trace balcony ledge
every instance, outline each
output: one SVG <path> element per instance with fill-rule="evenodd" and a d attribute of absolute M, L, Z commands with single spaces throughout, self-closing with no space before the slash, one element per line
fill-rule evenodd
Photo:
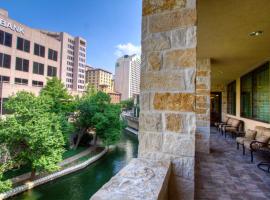
<path fill-rule="evenodd" d="M 168 199 L 167 194 L 168 194 L 167 190 L 171 169 L 171 165 L 169 161 L 154 161 L 137 158 L 138 159 L 134 159 L 107 183 L 95 194 L 94 194 L 90 200 L 137 200 L 141 199 L 148 200 L 164 200 Z"/>

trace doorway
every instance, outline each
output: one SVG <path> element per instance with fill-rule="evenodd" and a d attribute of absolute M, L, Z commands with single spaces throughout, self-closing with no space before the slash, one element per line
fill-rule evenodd
<path fill-rule="evenodd" d="M 213 126 L 215 122 L 219 122 L 221 121 L 222 105 L 222 93 L 220 92 L 211 92 L 210 101 L 211 101 L 210 106 L 210 122 L 211 126 Z"/>

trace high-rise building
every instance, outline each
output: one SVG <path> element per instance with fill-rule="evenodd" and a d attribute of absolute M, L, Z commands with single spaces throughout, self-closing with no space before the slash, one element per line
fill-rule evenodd
<path fill-rule="evenodd" d="M 95 68 L 87 67 L 86 74 L 86 83 L 90 85 L 96 89 L 97 90 L 108 91 L 113 91 L 112 84 L 112 77 L 113 77 L 112 73 L 103 69 L 99 68 Z"/>
<path fill-rule="evenodd" d="M 112 104 L 113 103 L 119 103 L 121 98 L 121 94 L 114 91 L 114 82 L 112 73 L 103 69 L 99 68 L 94 68 L 89 65 L 86 65 L 86 84 L 88 84 L 98 91 L 102 91 L 107 93 L 110 95 Z"/>
<path fill-rule="evenodd" d="M 71 93 L 77 94 L 84 91 L 86 54 L 86 41 L 80 37 L 75 37 L 63 32 L 58 33 L 35 29 L 26 26 L 10 18 L 9 18 L 7 10 L 0 9 L 0 116 L 3 110 L 2 102 L 6 100 L 11 95 L 22 90 L 29 91 L 38 94 L 40 90 L 46 83 L 47 78 L 55 76 L 61 80 Z"/>
<path fill-rule="evenodd" d="M 121 100 L 125 100 L 131 98 L 135 95 L 139 94 L 140 90 L 140 65 L 141 63 L 140 56 L 139 56 L 135 54 L 130 56 L 128 55 L 123 55 L 125 56 L 119 58 L 117 61 L 115 68 L 115 90 L 120 93 L 121 93 Z"/>

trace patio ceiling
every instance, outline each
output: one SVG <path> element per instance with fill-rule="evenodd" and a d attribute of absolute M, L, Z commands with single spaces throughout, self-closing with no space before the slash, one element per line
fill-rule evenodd
<path fill-rule="evenodd" d="M 198 0 L 198 58 L 211 58 L 212 68 L 212 85 L 223 83 L 228 83 L 249 71 L 270 58 L 270 0 Z M 252 37 L 248 34 L 262 29 L 263 34 L 256 37 Z"/>

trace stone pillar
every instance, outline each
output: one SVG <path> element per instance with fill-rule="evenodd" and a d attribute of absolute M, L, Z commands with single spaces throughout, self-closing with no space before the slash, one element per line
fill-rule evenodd
<path fill-rule="evenodd" d="M 210 59 L 198 59 L 197 62 L 196 83 L 196 151 L 200 152 L 209 153 L 210 149 L 210 101 L 211 79 L 211 68 Z"/>
<path fill-rule="evenodd" d="M 196 96 L 195 87 L 196 65 L 196 47 L 197 43 L 196 28 L 196 0 L 143 0 L 142 39 L 142 51 L 141 82 L 140 105 L 141 110 L 140 114 L 139 131 L 139 157 L 151 160 L 170 160 L 172 163 L 172 172 L 169 187 L 169 195 L 170 199 L 194 199 L 194 177 L 195 133 L 196 126 L 195 103 Z"/>

